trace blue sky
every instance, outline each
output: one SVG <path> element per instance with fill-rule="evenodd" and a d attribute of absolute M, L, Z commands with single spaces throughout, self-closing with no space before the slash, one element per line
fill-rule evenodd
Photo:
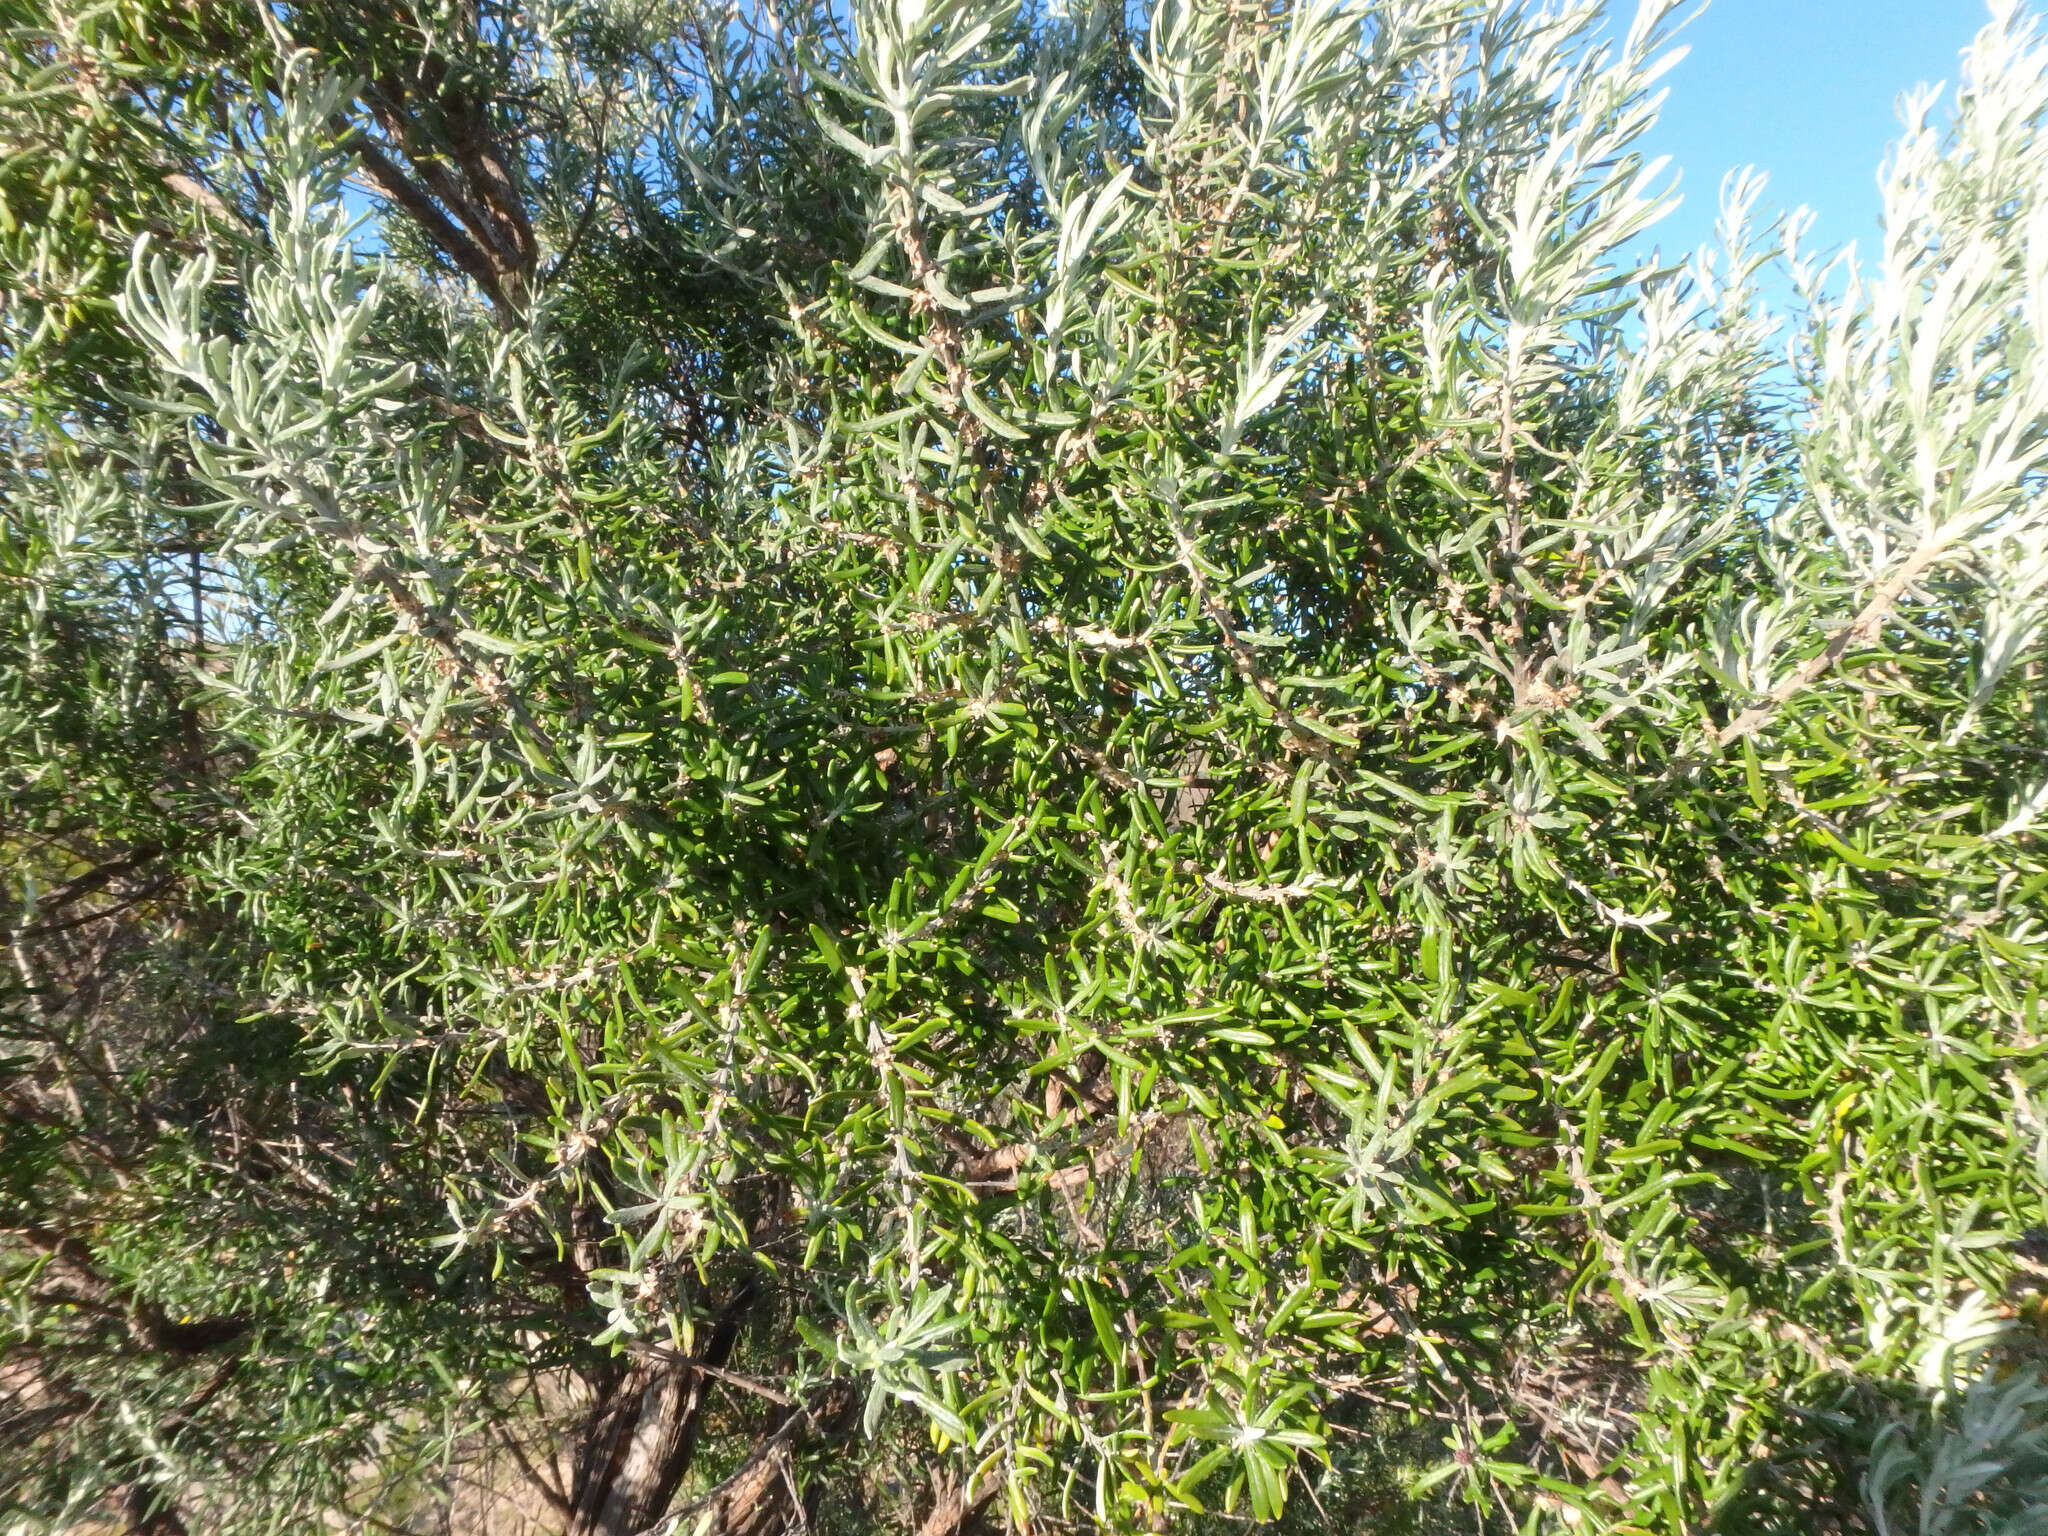
<path fill-rule="evenodd" d="M 1714 0 L 1678 36 L 1691 52 L 1662 82 L 1670 91 L 1662 119 L 1644 146 L 1650 155 L 1669 154 L 1683 174 L 1684 204 L 1647 236 L 1671 255 L 1712 238 L 1724 172 L 1751 163 L 1771 174 L 1766 203 L 1784 210 L 1803 203 L 1816 213 L 1807 248 L 1832 251 L 1854 239 L 1861 254 L 1873 251 L 1881 205 L 1875 175 L 1898 126 L 1898 96 L 1922 82 L 1954 82 L 1960 51 L 1988 17 L 1982 0 Z M 1633 0 L 1608 0 L 1620 28 L 1634 12 Z"/>

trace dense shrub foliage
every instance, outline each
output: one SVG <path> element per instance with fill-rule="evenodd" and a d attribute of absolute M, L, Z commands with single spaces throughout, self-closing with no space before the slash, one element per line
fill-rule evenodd
<path fill-rule="evenodd" d="M 1604 44 L 1598 7 L 1443 0 L 1163 0 L 1155 7 L 879 0 L 793 11 L 692 0 L 7 1 L 0 198 L 5 416 L 0 748 L 12 966 L 0 1070 L 0 1519 L 25 1532 L 114 1517 L 141 1531 L 421 1530 L 458 1517 L 590 1533 L 1146 1529 L 2007 1533 L 2048 1529 L 2048 1314 L 2044 640 L 2048 603 L 2048 45 L 2011 4 L 1996 10 L 1950 96 L 1908 102 L 1879 252 L 1825 268 L 1737 181 L 1716 250 L 1647 257 L 1671 179 L 1631 149 L 1655 113 L 1676 7 L 1651 0 Z M 1786 320 L 1761 298 L 1775 263 L 1802 296 Z"/>

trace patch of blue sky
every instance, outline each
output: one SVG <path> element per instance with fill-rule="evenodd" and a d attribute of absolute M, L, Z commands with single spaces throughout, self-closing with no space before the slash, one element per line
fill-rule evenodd
<path fill-rule="evenodd" d="M 1860 259 L 1875 255 L 1881 231 L 1880 167 L 1900 131 L 1899 100 L 1918 86 L 1940 84 L 1948 101 L 1960 72 L 1962 52 L 1990 15 L 1982 0 L 1711 0 L 1684 24 L 1674 40 L 1689 52 L 1661 82 L 1670 92 L 1658 122 L 1639 146 L 1647 158 L 1669 155 L 1682 195 L 1680 205 L 1640 239 L 1644 254 L 1656 247 L 1668 259 L 1716 242 L 1722 184 L 1729 173 L 1751 166 L 1769 177 L 1759 213 L 1810 209 L 1813 220 L 1801 244 L 1809 254 L 1828 255 L 1853 245 Z M 1780 310 L 1791 293 L 1787 278 L 1768 278 L 1764 296 Z M 1613 0 L 1609 27 L 1617 35 L 1626 29 L 1634 5 Z"/>

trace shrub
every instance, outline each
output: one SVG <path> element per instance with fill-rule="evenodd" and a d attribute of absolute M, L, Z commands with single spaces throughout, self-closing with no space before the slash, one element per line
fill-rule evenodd
<path fill-rule="evenodd" d="M 2010 5 L 1979 36 L 1952 108 L 1915 97 L 1887 173 L 1884 249 L 1838 285 L 1734 182 L 1717 250 L 1636 257 L 1672 193 L 1632 147 L 1655 115 L 1672 4 L 1599 46 L 1597 6 L 1479 8 L 1458 0 L 1016 8 L 991 0 L 858 0 L 849 13 L 618 3 L 321 5 L 171 22 L 134 3 L 17 22 L 11 163 L 9 272 L 45 296 L 9 311 L 7 788 L 20 876 L 8 1185 L 20 1518 L 57 1521 L 110 1497 L 158 1528 L 400 1520 L 447 1498 L 446 1470 L 505 1436 L 575 1533 L 1288 1522 L 1381 1530 L 1880 1531 L 1983 1427 L 1914 1374 L 1963 1307 L 2026 1309 L 2045 1182 L 2042 620 L 2048 613 L 2045 44 Z M 2033 1519 L 2042 1393 L 2032 1355 L 2009 1339 L 1995 1386 L 2016 1519 Z M 98 1000 L 117 960 L 195 1014 L 176 1031 Z M 69 112 L 104 169 L 82 189 L 48 145 Z M 1758 285 L 1784 259 L 1802 295 L 1788 329 Z M 57 184 L 90 216 L 36 222 Z M 52 321 L 50 270 L 81 296 Z"/>

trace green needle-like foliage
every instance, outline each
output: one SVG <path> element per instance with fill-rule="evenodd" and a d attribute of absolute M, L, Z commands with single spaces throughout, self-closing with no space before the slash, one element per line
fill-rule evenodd
<path fill-rule="evenodd" d="M 16 989 L 5 997 L 0 1519 L 42 1531 L 98 1509 L 146 1530 L 421 1529 L 464 1479 L 535 1485 L 545 1527 L 577 1534 L 1203 1530 L 2006 1533 L 2048 1530 L 2048 1055 L 2048 712 L 2048 38 L 2000 4 L 1948 98 L 1914 97 L 1887 172 L 1884 247 L 1857 267 L 1823 267 L 1735 181 L 1717 249 L 1644 258 L 1671 181 L 1633 149 L 1659 106 L 1676 0 L 1600 44 L 1599 5 L 1310 0 L 1020 8 L 1009 0 L 860 0 L 806 11 L 668 0 L 162 6 L 11 6 L 1 192 L 8 394 L 0 726 Z M 1770 314 L 1759 276 L 1789 263 L 1796 313 Z"/>

